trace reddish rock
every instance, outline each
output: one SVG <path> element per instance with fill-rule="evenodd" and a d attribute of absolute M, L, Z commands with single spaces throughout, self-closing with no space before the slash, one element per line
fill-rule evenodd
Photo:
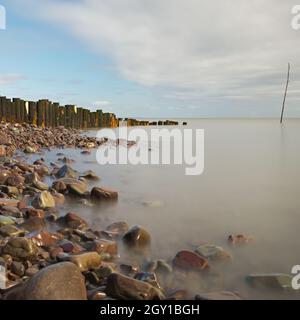
<path fill-rule="evenodd" d="M 10 186 L 14 186 L 19 188 L 23 186 L 25 180 L 26 179 L 19 174 L 17 173 L 11 173 L 8 177 L 6 181 L 6 184 Z"/>
<path fill-rule="evenodd" d="M 63 194 L 57 192 L 53 192 L 51 193 L 53 198 L 55 202 L 56 207 L 57 206 L 60 206 L 64 204 L 65 200 L 65 198 Z"/>
<path fill-rule="evenodd" d="M 40 209 L 36 209 L 36 208 L 29 206 L 31 207 L 25 207 L 23 210 L 23 212 L 25 212 L 26 217 L 30 219 L 31 218 L 37 217 L 43 219 L 45 218 L 45 214 L 44 210 Z"/>
<path fill-rule="evenodd" d="M 5 157 L 6 155 L 6 147 L 4 145 L 0 145 L 0 157 Z"/>
<path fill-rule="evenodd" d="M 37 217 L 33 217 L 33 218 L 27 220 L 23 223 L 20 225 L 29 232 L 38 231 L 42 230 L 46 225 L 45 220 L 41 218 Z"/>
<path fill-rule="evenodd" d="M 74 229 L 82 229 L 87 227 L 87 225 L 86 221 L 76 214 L 77 213 L 70 212 L 65 215 L 65 216 L 58 219 L 58 222 L 66 226 L 67 227 Z"/>
<path fill-rule="evenodd" d="M 66 184 L 62 181 L 59 180 L 54 182 L 53 181 L 52 188 L 55 190 L 60 193 L 64 193 L 67 189 L 67 188 Z"/>
<path fill-rule="evenodd" d="M 52 259 L 56 259 L 59 255 L 59 254 L 63 253 L 63 249 L 60 247 L 57 247 L 53 248 L 49 251 L 50 255 L 50 256 Z"/>
<path fill-rule="evenodd" d="M 109 254 L 112 256 L 116 256 L 118 252 L 118 247 L 116 242 L 103 239 L 99 239 L 101 240 L 95 240 L 94 242 L 94 246 L 92 247 L 92 251 L 95 251 L 99 253 L 99 254 L 103 254 L 104 253 Z"/>
<path fill-rule="evenodd" d="M 58 233 L 53 233 L 49 232 L 42 230 L 44 231 L 29 233 L 31 234 L 26 235 L 26 237 L 31 239 L 34 244 L 40 247 L 40 246 L 47 247 L 55 245 L 57 242 L 63 239 L 63 235 L 62 235 Z"/>
<path fill-rule="evenodd" d="M 199 271 L 209 269 L 209 264 L 207 260 L 199 255 L 191 251 L 187 250 L 183 250 L 179 252 L 178 252 L 173 261 L 173 266 L 188 271 Z"/>
<path fill-rule="evenodd" d="M 18 205 L 20 201 L 15 199 L 12 199 L 0 198 L 0 206 L 9 206 L 18 207 Z"/>
<path fill-rule="evenodd" d="M 116 201 L 118 198 L 118 192 L 102 188 L 98 187 L 94 187 L 91 191 L 91 198 L 96 201 L 106 201 L 104 200 Z"/>

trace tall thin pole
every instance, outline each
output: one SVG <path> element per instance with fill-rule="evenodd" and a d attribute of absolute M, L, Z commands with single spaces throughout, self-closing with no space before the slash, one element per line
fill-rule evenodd
<path fill-rule="evenodd" d="M 287 93 L 289 83 L 290 71 L 290 63 L 288 63 L 288 67 L 287 80 L 285 91 L 283 102 L 281 116 L 280 122 L 282 125 L 284 112 L 285 106 L 285 104 Z"/>

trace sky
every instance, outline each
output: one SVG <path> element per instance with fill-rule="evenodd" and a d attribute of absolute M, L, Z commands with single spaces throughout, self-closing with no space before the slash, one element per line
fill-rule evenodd
<path fill-rule="evenodd" d="M 151 118 L 234 117 L 280 117 L 288 63 L 291 62 L 291 78 L 286 105 L 286 116 L 300 117 L 300 30 L 293 29 L 291 22 L 297 18 L 292 12 L 293 6 L 300 4 L 299 0 L 117 0 L 0 0 L 6 11 L 6 30 L 0 30 L 0 95 L 33 100 L 45 98 L 65 104 L 74 104 L 94 110 L 101 108 L 120 117 Z"/>

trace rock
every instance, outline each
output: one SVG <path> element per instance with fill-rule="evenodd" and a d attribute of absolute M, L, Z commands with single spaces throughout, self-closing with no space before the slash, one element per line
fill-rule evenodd
<path fill-rule="evenodd" d="M 74 229 L 83 229 L 87 227 L 87 222 L 75 213 L 71 212 L 68 212 L 64 217 L 60 217 L 57 221 L 58 223 L 63 225 L 64 226 Z"/>
<path fill-rule="evenodd" d="M 20 201 L 15 199 L 12 199 L 0 198 L 0 206 L 8 206 L 17 207 Z"/>
<path fill-rule="evenodd" d="M 35 146 L 26 146 L 24 150 L 25 153 L 36 153 L 37 151 L 37 147 Z"/>
<path fill-rule="evenodd" d="M 288 274 L 283 274 L 277 273 L 279 274 L 273 273 L 275 274 L 252 274 L 247 276 L 246 279 L 247 283 L 252 286 L 256 288 L 263 289 L 281 290 L 286 289 L 292 289 L 292 276 Z"/>
<path fill-rule="evenodd" d="M 204 245 L 200 245 L 195 251 L 196 253 L 205 258 L 211 260 L 223 260 L 230 259 L 231 257 L 231 255 L 225 250 L 222 247 L 210 244 L 202 244 Z"/>
<path fill-rule="evenodd" d="M 80 175 L 80 177 L 82 177 L 86 179 L 95 180 L 99 180 L 99 178 L 96 174 L 96 173 L 91 170 L 89 170 L 85 172 Z"/>
<path fill-rule="evenodd" d="M 8 254 L 15 258 L 22 260 L 30 260 L 36 257 L 37 251 L 37 249 L 30 239 L 25 238 L 21 237 L 17 237 L 15 238 L 11 238 L 3 248 L 3 253 Z"/>
<path fill-rule="evenodd" d="M 242 300 L 242 298 L 237 294 L 232 292 L 226 291 L 219 291 L 221 292 L 216 292 L 204 293 L 197 295 L 196 294 L 195 300 Z"/>
<path fill-rule="evenodd" d="M 50 192 L 46 191 L 42 191 L 41 193 L 37 195 L 35 199 L 33 201 L 33 205 L 38 208 L 42 209 L 49 208 L 54 208 L 55 206 L 55 201 L 52 196 Z"/>
<path fill-rule="evenodd" d="M 58 180 L 54 182 L 53 181 L 52 188 L 55 190 L 60 193 L 64 193 L 67 189 L 67 187 L 66 185 L 63 181 L 59 180 Z"/>
<path fill-rule="evenodd" d="M 118 198 L 118 193 L 115 191 L 113 191 L 106 189 L 98 187 L 94 187 L 91 191 L 91 198 L 95 201 L 100 201 L 105 200 L 116 201 Z"/>
<path fill-rule="evenodd" d="M 47 267 L 38 272 L 20 288 L 16 289 L 7 296 L 7 299 L 26 300 L 87 300 L 87 294 L 83 276 L 78 268 L 73 263 L 67 262 L 62 262 Z"/>
<path fill-rule="evenodd" d="M 0 145 L 0 157 L 6 157 L 6 147 L 4 145 Z"/>
<path fill-rule="evenodd" d="M 120 221 L 122 222 L 117 222 L 113 223 L 108 226 L 107 226 L 106 230 L 115 234 L 119 237 L 122 237 L 129 229 L 128 223 Z"/>
<path fill-rule="evenodd" d="M 127 231 L 123 237 L 123 241 L 128 248 L 138 250 L 143 250 L 149 248 L 149 247 L 151 243 L 151 237 L 147 230 L 142 227 L 138 225 L 135 226 L 133 226 L 128 232 Z"/>
<path fill-rule="evenodd" d="M 45 214 L 44 210 L 40 209 L 34 209 L 36 208 L 29 206 L 31 207 L 27 207 L 22 210 L 25 212 L 26 217 L 30 219 L 31 218 L 37 217 L 43 219 L 45 218 Z"/>
<path fill-rule="evenodd" d="M 29 234 L 26 235 L 26 237 L 31 239 L 33 243 L 37 246 L 49 247 L 54 245 L 59 241 L 63 239 L 63 235 L 62 235 L 58 233 L 53 233 L 44 230 L 37 232 L 33 232 Z"/>
<path fill-rule="evenodd" d="M 10 225 L 5 225 L 0 228 L 0 235 L 3 237 L 16 237 L 24 235 L 24 230 L 20 230 L 20 229 L 13 225 L 9 224 Z"/>
<path fill-rule="evenodd" d="M 31 172 L 33 173 L 26 174 L 25 177 L 25 183 L 28 184 L 32 184 L 37 181 L 41 181 L 41 179 L 39 175 L 35 172 Z"/>
<path fill-rule="evenodd" d="M 146 282 L 159 289 L 161 289 L 160 285 L 159 284 L 155 273 L 147 272 L 139 272 L 141 273 L 137 273 L 134 277 L 137 281 L 138 280 Z"/>
<path fill-rule="evenodd" d="M 80 245 L 71 241 L 64 239 L 59 245 L 63 252 L 68 253 L 79 253 L 84 251 L 84 248 L 80 246 Z"/>
<path fill-rule="evenodd" d="M 101 240 L 95 240 L 93 243 L 93 245 L 92 250 L 95 251 L 101 255 L 102 253 L 108 254 L 113 257 L 114 255 L 115 257 L 118 253 L 118 247 L 116 242 L 103 239 L 99 239 Z"/>
<path fill-rule="evenodd" d="M 84 196 L 88 194 L 87 185 L 83 181 L 77 180 L 78 181 L 67 185 L 67 190 L 68 188 L 69 193 L 79 196 Z"/>
<path fill-rule="evenodd" d="M 107 286 L 105 291 L 107 295 L 113 298 L 125 300 L 159 300 L 163 298 L 163 296 L 158 289 L 154 287 L 149 283 L 130 278 L 126 276 L 117 273 L 113 273 L 108 276 L 107 281 Z"/>
<path fill-rule="evenodd" d="M 8 177 L 6 181 L 6 184 L 9 186 L 13 186 L 19 188 L 21 188 L 23 186 L 25 179 L 20 174 L 16 173 L 11 173 Z"/>
<path fill-rule="evenodd" d="M 31 278 L 32 277 L 39 272 L 39 270 L 38 266 L 32 266 L 28 268 L 27 269 L 25 272 L 25 274 L 26 276 Z"/>
<path fill-rule="evenodd" d="M 88 253 L 84 253 L 73 255 L 69 255 L 65 257 L 64 256 L 64 261 L 69 261 L 75 264 L 80 270 L 82 272 L 90 270 L 99 268 L 101 264 L 101 259 L 100 255 L 96 252 L 86 252 Z"/>
<path fill-rule="evenodd" d="M 13 261 L 11 266 L 11 270 L 12 272 L 20 277 L 24 276 L 25 272 L 25 268 L 24 266 L 21 262 Z"/>
<path fill-rule="evenodd" d="M 63 205 L 65 201 L 65 197 L 64 195 L 53 190 L 51 193 L 52 196 L 55 202 L 56 207 L 57 206 L 61 206 Z"/>
<path fill-rule="evenodd" d="M 88 300 L 103 300 L 108 296 L 104 293 L 106 292 L 101 291 L 101 289 L 97 289 L 93 290 L 90 290 L 88 293 Z"/>
<path fill-rule="evenodd" d="M 17 218 L 22 218 L 23 216 L 22 212 L 16 207 L 5 206 L 1 206 L 3 207 L 0 207 L 0 211 L 1 215 Z"/>
<path fill-rule="evenodd" d="M 193 252 L 188 250 L 183 250 L 179 252 L 178 252 L 173 261 L 173 266 L 187 271 L 200 271 L 209 269 L 209 265 L 208 261 L 204 258 Z"/>
<path fill-rule="evenodd" d="M 19 189 L 17 187 L 11 186 L 3 186 L 2 188 L 1 186 L 1 191 L 10 196 L 18 196 L 20 193 Z"/>
<path fill-rule="evenodd" d="M 21 224 L 22 228 L 23 228 L 29 232 L 38 231 L 42 230 L 46 225 L 44 218 L 34 217 L 27 220 L 23 223 Z"/>
<path fill-rule="evenodd" d="M 236 235 L 231 235 L 228 237 L 228 241 L 229 243 L 234 245 L 237 244 L 245 244 L 253 241 L 254 240 L 253 237 L 249 236 L 241 235 L 243 234 L 240 234 Z"/>
<path fill-rule="evenodd" d="M 3 216 L 0 215 L 0 227 L 7 225 L 10 225 L 15 224 L 15 221 L 9 217 Z"/>
<path fill-rule="evenodd" d="M 32 185 L 39 190 L 44 191 L 48 190 L 49 188 L 47 184 L 42 182 L 43 181 L 35 181 Z"/>
<path fill-rule="evenodd" d="M 0 173 L 0 185 L 5 185 L 6 183 L 6 181 L 9 175 L 10 175 L 10 171 L 6 170 L 1 170 Z"/>
<path fill-rule="evenodd" d="M 65 165 L 61 167 L 56 174 L 56 177 L 59 178 L 72 178 L 76 179 L 78 176 L 78 172 L 73 169 L 69 166 L 67 165 Z"/>

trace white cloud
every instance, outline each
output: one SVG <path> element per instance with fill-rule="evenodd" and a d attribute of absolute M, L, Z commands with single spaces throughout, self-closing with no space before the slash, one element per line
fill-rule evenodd
<path fill-rule="evenodd" d="M 16 4 L 24 3 L 27 7 L 31 6 L 30 12 L 37 15 L 40 19 L 62 26 L 85 43 L 96 52 L 105 53 L 112 57 L 120 73 L 127 79 L 147 87 L 158 88 L 164 93 L 164 97 L 193 100 L 214 98 L 227 99 L 262 99 L 267 102 L 268 97 L 281 95 L 284 85 L 287 63 L 291 61 L 292 67 L 291 90 L 300 88 L 300 81 L 296 79 L 300 74 L 300 48 L 299 43 L 300 33 L 291 28 L 291 7 L 296 4 L 296 0 L 221 0 L 217 1 L 207 0 L 85 0 L 71 1 L 40 0 L 39 2 L 31 0 L 18 0 Z"/>
<path fill-rule="evenodd" d="M 4 85 L 2 86 L 14 84 L 19 81 L 22 80 L 26 79 L 25 78 L 23 75 L 19 74 L 0 74 L 0 85 Z"/>

